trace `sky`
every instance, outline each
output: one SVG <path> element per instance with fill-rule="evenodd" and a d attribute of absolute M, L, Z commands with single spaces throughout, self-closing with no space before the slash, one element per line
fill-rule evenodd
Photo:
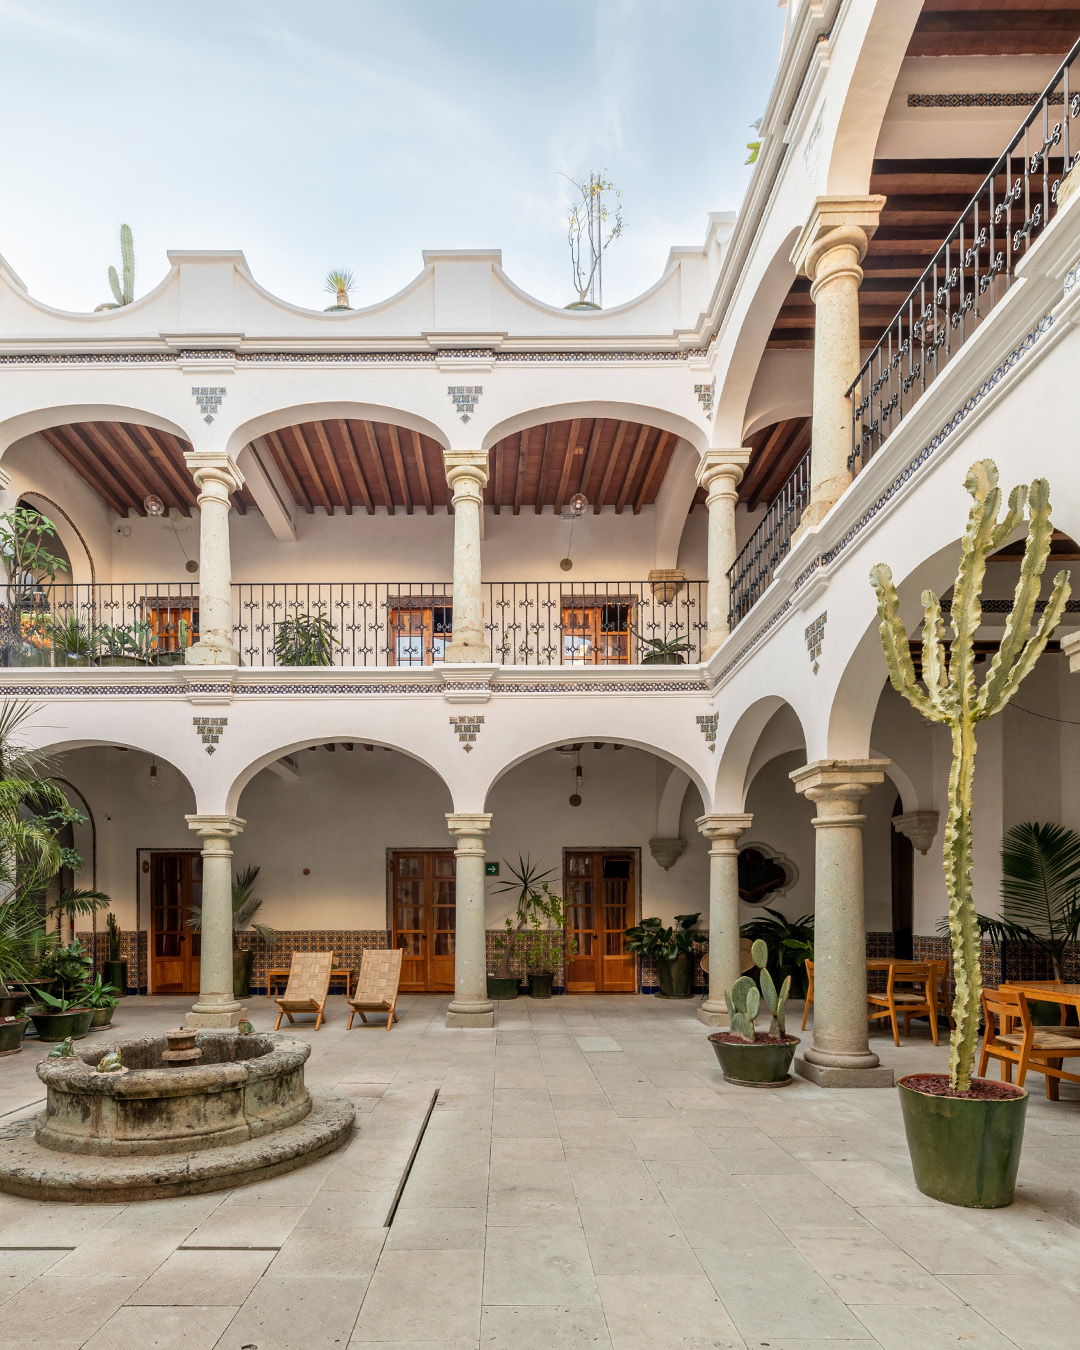
<path fill-rule="evenodd" d="M 670 247 L 702 242 L 708 212 L 737 209 L 752 171 L 744 165 L 752 122 L 763 113 L 778 64 L 785 13 L 773 0 L 328 0 L 0 0 L 0 252 L 36 298 L 59 308 L 83 312 L 110 298 L 106 269 L 119 263 L 119 225 L 129 223 L 135 236 L 137 296 L 152 290 L 167 273 L 167 249 L 242 249 L 257 282 L 290 303 L 318 309 L 333 302 L 322 285 L 331 266 L 353 269 L 353 308 L 378 302 L 406 285 L 422 269 L 422 249 L 500 248 L 510 280 L 549 304 L 574 300 L 565 233 L 572 178 L 603 169 L 621 190 L 625 229 L 605 257 L 604 306 L 625 302 L 658 280 Z"/>

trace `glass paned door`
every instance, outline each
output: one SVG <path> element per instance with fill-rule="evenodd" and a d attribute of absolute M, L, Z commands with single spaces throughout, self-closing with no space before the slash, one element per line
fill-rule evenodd
<path fill-rule="evenodd" d="M 593 604 L 564 604 L 562 612 L 563 652 L 563 663 L 569 665 L 630 664 L 632 657 L 631 646 L 632 604 L 619 602 L 604 602 Z"/>
<path fill-rule="evenodd" d="M 161 853 L 150 854 L 151 876 L 151 974 L 152 992 L 156 994 L 178 994 L 197 993 L 199 986 L 201 935 L 187 926 L 193 907 L 202 905 L 202 858 L 200 853 Z"/>
<path fill-rule="evenodd" d="M 392 944 L 403 951 L 400 989 L 404 992 L 445 992 L 453 990 L 456 913 L 455 857 L 452 851 L 417 850 L 393 852 L 390 863 L 392 895 Z"/>
<path fill-rule="evenodd" d="M 390 644 L 390 664 L 397 666 L 421 666 L 443 663 L 445 647 L 451 642 L 453 624 L 452 607 L 448 605 L 396 605 L 389 609 Z"/>
<path fill-rule="evenodd" d="M 578 953 L 567 969 L 567 992 L 634 992 L 636 987 L 634 956 L 624 949 L 624 930 L 635 922 L 636 897 L 635 856 L 632 852 L 576 851 L 567 851 L 564 860 L 564 894 L 567 903 L 568 937 L 577 940 Z"/>

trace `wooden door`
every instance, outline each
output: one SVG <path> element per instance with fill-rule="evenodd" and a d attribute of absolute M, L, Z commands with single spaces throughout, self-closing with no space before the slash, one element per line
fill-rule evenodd
<path fill-rule="evenodd" d="M 629 664 L 632 660 L 632 629 L 634 622 L 631 604 L 617 601 L 586 603 L 564 603 L 562 609 L 563 663 L 569 665 L 586 665 Z"/>
<path fill-rule="evenodd" d="M 454 990 L 454 962 L 456 914 L 455 856 L 451 850 L 394 851 L 391 857 L 392 943 L 403 950 L 400 988 L 404 992 L 446 992 Z"/>
<path fill-rule="evenodd" d="M 201 936 L 187 925 L 193 906 L 202 906 L 202 858 L 199 852 L 155 852 L 150 854 L 151 880 L 151 989 L 154 994 L 185 994 L 199 992 Z"/>
<path fill-rule="evenodd" d="M 634 852 L 574 850 L 566 852 L 564 860 L 564 895 L 567 905 L 568 937 L 577 940 L 579 954 L 567 965 L 566 992 L 636 992 L 635 957 L 625 951 L 624 930 L 636 922 L 636 868 Z"/>

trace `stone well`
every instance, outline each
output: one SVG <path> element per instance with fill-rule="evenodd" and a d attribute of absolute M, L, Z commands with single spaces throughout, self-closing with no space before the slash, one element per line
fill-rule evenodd
<path fill-rule="evenodd" d="M 314 1160 L 345 1142 L 354 1120 L 354 1107 L 348 1099 L 329 1092 L 308 1092 L 303 1071 L 311 1046 L 283 1035 L 204 1032 L 196 1038 L 203 1058 L 196 1064 L 168 1065 L 161 1058 L 169 1043 L 165 1038 L 146 1038 L 120 1043 L 125 1073 L 98 1073 L 96 1065 L 105 1047 L 78 1048 L 74 1060 L 43 1060 L 36 1071 L 48 1090 L 46 1109 L 35 1119 L 0 1128 L 0 1191 L 34 1197 L 83 1201 L 134 1200 L 207 1192 L 265 1179 Z"/>

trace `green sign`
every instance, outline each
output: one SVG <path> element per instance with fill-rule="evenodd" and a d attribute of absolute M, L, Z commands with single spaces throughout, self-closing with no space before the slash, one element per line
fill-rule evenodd
<path fill-rule="evenodd" d="M 500 872 L 500 864 L 497 862 L 485 862 L 485 876 L 499 876 Z"/>

